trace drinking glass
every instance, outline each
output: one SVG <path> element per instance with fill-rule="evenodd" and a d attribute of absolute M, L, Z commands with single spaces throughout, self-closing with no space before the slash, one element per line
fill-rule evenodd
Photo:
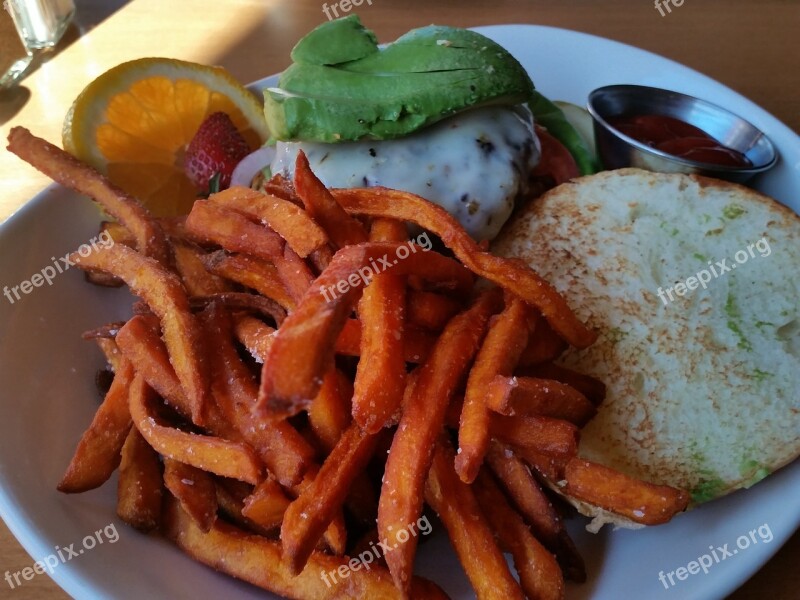
<path fill-rule="evenodd" d="M 26 56 L 13 64 L 5 74 L 0 77 L 0 88 L 10 87 L 22 78 L 35 61 L 41 54 L 50 50 L 57 44 L 74 16 L 75 9 L 74 0 L 5 0 L 3 4 L 5 9 L 9 12 L 26 51 Z"/>

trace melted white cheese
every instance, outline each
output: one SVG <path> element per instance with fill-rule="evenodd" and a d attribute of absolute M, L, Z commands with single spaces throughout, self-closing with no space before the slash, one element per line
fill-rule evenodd
<path fill-rule="evenodd" d="M 327 187 L 358 187 L 383 186 L 415 193 L 441 206 L 454 215 L 476 240 L 493 239 L 510 215 L 517 196 L 525 191 L 528 173 L 538 163 L 539 155 L 538 141 L 533 133 L 530 113 L 525 109 L 494 106 L 479 108 L 455 115 L 419 132 L 393 140 L 336 143 L 278 142 L 272 172 L 293 175 L 295 159 L 300 149 L 304 151 L 315 174 Z"/>

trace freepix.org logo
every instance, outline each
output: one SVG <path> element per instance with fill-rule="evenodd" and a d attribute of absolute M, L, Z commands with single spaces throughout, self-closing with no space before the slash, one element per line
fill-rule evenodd
<path fill-rule="evenodd" d="M 668 302 L 675 301 L 676 296 L 681 297 L 701 286 L 705 291 L 712 280 L 712 274 L 714 279 L 718 278 L 746 263 L 751 259 L 756 258 L 754 250 L 758 250 L 759 256 L 763 258 L 770 256 L 772 252 L 768 239 L 764 237 L 754 243 L 748 244 L 746 248 L 737 251 L 734 255 L 733 260 L 729 264 L 729 259 L 725 258 L 719 261 L 707 261 L 709 267 L 698 271 L 695 275 L 688 278 L 684 281 L 678 282 L 675 286 L 665 288 L 659 287 L 656 294 L 666 307 Z"/>
<path fill-rule="evenodd" d="M 72 560 L 91 550 L 107 541 L 112 545 L 119 540 L 119 534 L 114 523 L 112 523 L 84 537 L 79 546 L 75 542 L 64 547 L 55 546 L 53 553 L 37 561 L 33 565 L 14 572 L 6 571 L 4 577 L 10 588 L 15 589 L 26 581 L 30 581 L 38 574 L 48 573 L 52 575 L 56 567 Z"/>
<path fill-rule="evenodd" d="M 107 231 L 103 231 L 99 236 L 94 237 L 87 243 L 81 245 L 75 253 L 67 253 L 62 258 L 51 257 L 52 264 L 46 266 L 29 278 L 12 287 L 4 286 L 2 292 L 11 305 L 23 298 L 21 294 L 28 295 L 36 288 L 42 287 L 46 283 L 49 287 L 55 278 L 80 262 L 80 257 L 88 257 L 92 252 L 102 248 L 107 249 L 114 245 L 114 240 Z"/>

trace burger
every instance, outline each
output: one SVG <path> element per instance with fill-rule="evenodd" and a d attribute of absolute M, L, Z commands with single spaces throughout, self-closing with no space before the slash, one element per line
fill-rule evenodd
<path fill-rule="evenodd" d="M 292 176 L 297 154 L 304 152 L 314 173 L 329 187 L 361 187 L 382 186 L 415 193 L 447 209 L 477 240 L 491 240 L 497 235 L 519 201 L 531 193 L 533 177 L 549 178 L 552 182 L 582 173 L 578 166 L 587 151 L 558 108 L 536 92 L 528 73 L 506 49 L 475 31 L 434 25 L 410 31 L 386 47 L 379 46 L 374 33 L 363 26 L 356 14 L 322 24 L 303 38 L 291 52 L 293 64 L 282 73 L 277 86 L 265 88 L 265 115 L 272 138 L 246 171 L 249 178 L 255 168 L 268 167 L 267 174 Z M 554 125 L 549 133 L 535 126 L 537 108 Z M 557 177 L 535 170 L 542 164 L 562 166 Z M 549 136 L 544 148 L 551 149 L 544 161 L 541 137 Z M 563 145 L 550 133 L 560 131 L 567 142 Z M 558 154 L 571 165 L 564 176 L 563 159 L 552 161 Z"/>

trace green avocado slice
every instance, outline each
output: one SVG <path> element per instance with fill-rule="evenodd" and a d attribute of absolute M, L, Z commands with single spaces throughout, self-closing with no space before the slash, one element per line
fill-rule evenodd
<path fill-rule="evenodd" d="M 295 62 L 281 76 L 278 87 L 265 89 L 265 114 L 273 140 L 294 140 L 332 142 L 365 139 L 389 139 L 403 136 L 465 109 L 490 104 L 515 104 L 526 102 L 533 93 L 533 84 L 522 66 L 503 48 L 483 35 L 468 30 L 437 26 L 431 26 L 411 31 L 383 49 L 378 48 L 373 33 L 362 26 L 356 15 L 323 24 L 301 40 L 291 54 Z"/>
<path fill-rule="evenodd" d="M 290 56 L 294 62 L 322 65 L 335 65 L 360 59 L 378 52 L 377 40 L 373 32 L 365 28 L 355 14 L 347 17 L 327 22 L 317 27 L 298 42 L 291 52 Z"/>

